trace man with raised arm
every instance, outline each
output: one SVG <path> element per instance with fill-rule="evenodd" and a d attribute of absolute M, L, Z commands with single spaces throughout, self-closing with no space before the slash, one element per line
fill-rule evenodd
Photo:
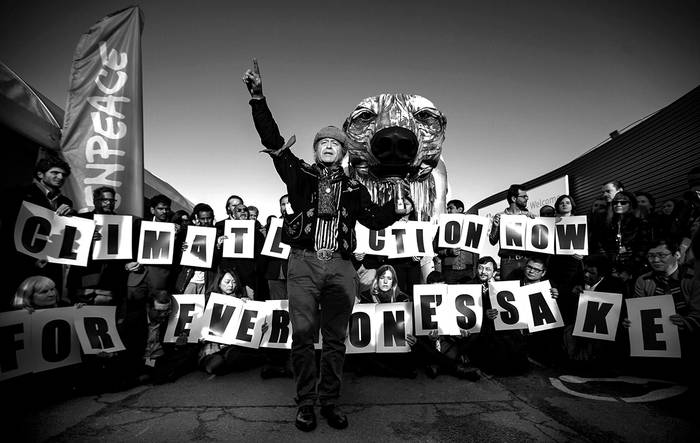
<path fill-rule="evenodd" d="M 302 431 L 311 431 L 317 426 L 314 405 L 317 397 L 321 405 L 321 414 L 333 428 L 342 429 L 348 426 L 347 417 L 336 407 L 340 391 L 348 323 L 358 289 L 358 278 L 349 258 L 354 248 L 354 228 L 357 221 L 372 230 L 383 229 L 399 219 L 405 209 L 396 210 L 393 200 L 382 206 L 373 203 L 367 190 L 361 183 L 346 176 L 340 166 L 350 141 L 339 128 L 332 126 L 323 127 L 314 138 L 314 165 L 308 165 L 289 150 L 295 139 L 294 135 L 285 143 L 263 95 L 259 65 L 254 58 L 252 70 L 247 70 L 242 78 L 252 97 L 250 101 L 254 123 L 266 152 L 272 157 L 275 168 L 286 186 L 294 213 L 285 215 L 282 240 L 292 248 L 289 258 L 287 281 L 290 315 L 293 330 L 292 347 L 292 364 L 296 384 L 298 409 L 295 424 Z M 323 340 L 318 388 L 314 350 L 314 335 L 320 325 Z"/>

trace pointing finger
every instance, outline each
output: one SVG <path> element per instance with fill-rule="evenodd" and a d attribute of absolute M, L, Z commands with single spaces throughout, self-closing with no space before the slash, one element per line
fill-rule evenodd
<path fill-rule="evenodd" d="M 260 71 L 258 62 L 256 58 L 253 58 L 253 70 L 255 74 L 259 76 L 260 75 Z"/>

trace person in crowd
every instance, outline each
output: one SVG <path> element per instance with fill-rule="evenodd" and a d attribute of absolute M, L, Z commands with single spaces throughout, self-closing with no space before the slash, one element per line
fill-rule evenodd
<path fill-rule="evenodd" d="M 501 215 L 525 215 L 534 219 L 534 215 L 529 212 L 527 208 L 528 198 L 527 190 L 522 185 L 514 184 L 509 187 L 507 194 L 507 201 L 509 205 L 502 213 L 499 213 L 494 216 L 491 228 L 489 234 L 489 241 L 493 246 L 499 241 Z M 508 280 L 513 279 L 511 275 L 516 271 L 522 269 L 525 265 L 527 261 L 527 256 L 520 251 L 504 248 L 502 244 L 498 253 L 500 258 L 501 266 L 501 280 Z"/>
<path fill-rule="evenodd" d="M 540 208 L 539 215 L 541 217 L 554 217 L 556 216 L 556 212 L 554 207 L 550 205 L 544 205 Z"/>
<path fill-rule="evenodd" d="M 238 272 L 245 286 L 250 297 L 261 301 L 268 298 L 267 284 L 262 284 L 262 267 L 261 269 L 260 282 L 258 278 L 258 264 L 263 265 L 260 256 L 265 238 L 259 230 L 255 228 L 254 233 L 254 258 L 226 257 L 221 257 L 220 264 L 222 267 L 235 268 Z M 229 214 L 229 219 L 234 220 L 249 220 L 249 214 L 248 207 L 241 202 L 232 207 Z M 216 224 L 217 230 L 217 255 L 220 257 L 223 250 L 223 240 L 229 237 L 224 233 L 224 227 L 225 219 Z M 229 206 L 234 201 L 236 196 L 232 196 L 229 200 Z"/>
<path fill-rule="evenodd" d="M 700 216 L 698 216 L 692 222 L 688 236 L 683 238 L 679 247 L 680 257 L 679 261 L 684 273 L 694 274 L 696 259 L 693 246 L 697 232 L 700 231 Z"/>
<path fill-rule="evenodd" d="M 608 203 L 612 202 L 613 198 L 620 192 L 624 191 L 624 187 L 621 181 L 613 180 L 606 183 L 602 185 L 602 189 L 601 190 L 602 196 Z"/>
<path fill-rule="evenodd" d="M 124 260 L 93 260 L 91 250 L 86 267 L 76 266 L 71 266 L 67 276 L 67 284 L 68 298 L 71 303 L 82 303 L 90 305 L 120 305 L 124 296 L 124 290 L 126 279 L 125 264 Z M 77 216 L 92 219 L 96 214 L 115 215 L 116 192 L 113 187 L 103 186 L 94 189 L 92 194 L 94 210 Z M 98 225 L 94 233 L 92 246 L 103 237 L 101 229 Z"/>
<path fill-rule="evenodd" d="M 287 290 L 286 283 L 287 265 L 288 261 L 283 259 L 268 257 L 267 264 L 264 276 L 268 283 L 269 295 L 269 299 L 274 300 L 282 300 L 287 299 Z M 280 216 L 283 220 L 287 213 L 287 209 L 289 201 L 289 196 L 286 194 L 279 198 Z"/>
<path fill-rule="evenodd" d="M 483 256 L 478 261 L 477 278 L 472 282 L 481 285 L 483 313 L 482 327 L 472 347 L 472 354 L 474 362 L 480 369 L 488 373 L 500 375 L 516 375 L 524 373 L 529 369 L 526 340 L 522 330 L 511 330 L 495 331 L 494 320 L 498 314 L 498 310 L 493 307 L 490 300 L 490 283 L 494 282 L 494 277 L 497 271 L 497 264 L 491 256 Z"/>
<path fill-rule="evenodd" d="M 648 217 L 655 214 L 655 199 L 652 194 L 646 191 L 635 191 L 637 202 L 638 217 Z"/>
<path fill-rule="evenodd" d="M 598 370 L 602 369 L 609 370 L 619 366 L 621 362 L 629 353 L 627 336 L 621 328 L 617 331 L 615 343 L 604 342 L 600 340 L 596 340 L 573 336 L 574 322 L 566 323 L 563 331 L 564 345 L 569 361 L 578 369 Z M 578 303 L 579 296 L 585 291 L 589 291 L 621 294 L 625 300 L 629 294 L 624 281 L 612 275 L 611 265 L 606 255 L 592 255 L 584 258 L 584 274 L 583 285 L 573 287 L 573 292 Z"/>
<path fill-rule="evenodd" d="M 562 361 L 565 356 L 562 344 L 562 331 L 559 327 L 555 329 L 542 331 L 527 336 L 528 354 L 536 358 L 541 362 L 546 364 L 551 363 L 558 363 Z M 539 255 L 532 255 L 528 260 L 524 268 L 519 273 L 521 287 L 542 282 L 548 274 L 547 261 L 546 257 Z M 552 299 L 559 299 L 559 291 L 550 280 L 551 287 L 550 291 Z"/>
<path fill-rule="evenodd" d="M 553 286 L 559 289 L 559 297 L 556 299 L 566 325 L 572 324 L 575 320 L 578 302 L 578 296 L 573 293 L 573 288 L 577 286 L 582 286 L 584 278 L 582 260 L 583 257 L 579 255 L 554 255 L 549 258 L 548 267 L 548 273 Z M 565 194 L 559 196 L 555 202 L 556 217 L 568 217 L 573 215 L 576 206 L 573 197 Z"/>
<path fill-rule="evenodd" d="M 593 200 L 588 216 L 590 217 L 604 215 L 607 211 L 607 205 L 608 207 L 607 201 L 604 197 L 600 197 Z"/>
<path fill-rule="evenodd" d="M 163 290 L 171 294 L 173 285 L 173 265 L 143 265 L 137 260 L 126 263 L 125 268 L 127 272 L 127 287 L 125 317 L 123 325 L 126 333 L 123 341 L 130 358 L 136 361 L 141 361 L 145 344 L 147 317 L 146 319 L 148 298 L 157 292 Z M 161 194 L 150 199 L 149 206 L 152 221 L 162 223 L 169 223 L 170 217 L 171 199 Z M 134 237 L 133 241 L 134 257 L 138 257 L 138 242 L 142 220 L 137 219 L 134 224 Z M 179 249 L 180 245 L 175 245 L 175 252 Z"/>
<path fill-rule="evenodd" d="M 662 205 L 659 213 L 654 216 L 652 224 L 652 235 L 654 240 L 671 238 L 680 241 L 684 235 L 684 231 L 681 220 L 681 213 L 684 206 L 675 199 L 667 199 Z"/>
<path fill-rule="evenodd" d="M 612 212 L 608 213 L 604 224 L 599 227 L 600 231 L 596 236 L 597 242 L 592 249 L 596 253 L 605 253 L 612 263 L 619 262 L 629 264 L 636 270 L 642 266 L 641 259 L 643 248 L 649 236 L 648 231 L 644 230 L 639 220 L 634 214 L 637 203 L 635 195 L 627 191 L 619 191 L 611 201 Z"/>
<path fill-rule="evenodd" d="M 260 269 L 265 269 L 263 276 L 267 282 L 268 288 L 268 300 L 287 300 L 286 278 L 287 272 L 287 260 L 274 257 L 266 257 L 265 267 Z M 291 369 L 291 354 L 288 350 L 272 349 L 267 349 L 265 353 L 267 360 L 261 371 L 261 377 L 265 379 L 281 377 L 286 378 L 293 376 Z M 284 194 L 279 200 L 280 216 L 283 220 L 287 213 L 288 203 L 288 195 Z M 268 232 L 271 221 L 275 216 L 270 215 L 267 222 Z"/>
<path fill-rule="evenodd" d="M 448 284 L 456 284 L 465 283 L 472 280 L 475 276 L 476 260 L 476 256 L 474 253 L 457 248 L 436 248 L 436 255 L 434 259 L 435 269 L 440 271 Z M 447 214 L 463 214 L 465 209 L 464 204 L 461 200 L 453 199 L 447 203 Z"/>
<path fill-rule="evenodd" d="M 641 297 L 670 294 L 673 296 L 677 314 L 671 316 L 670 321 L 684 331 L 693 334 L 700 330 L 700 286 L 694 279 L 682 274 L 679 265 L 680 253 L 677 244 L 669 240 L 659 240 L 648 250 L 647 258 L 653 270 L 638 277 L 635 284 L 634 297 Z"/>
<path fill-rule="evenodd" d="M 202 268 L 191 266 L 180 266 L 176 279 L 174 291 L 178 294 L 204 294 L 207 287 L 211 280 L 215 275 L 218 264 L 215 259 L 209 268 Z M 199 203 L 194 206 L 191 218 L 194 226 L 210 227 L 214 227 L 214 212 L 210 205 L 203 203 Z M 183 242 L 181 250 L 186 248 L 187 244 Z"/>
<path fill-rule="evenodd" d="M 21 404 L 26 400 L 33 402 L 39 399 L 43 401 L 57 399 L 62 399 L 76 392 L 80 385 L 80 371 L 76 371 L 76 365 L 71 365 L 45 371 L 30 373 L 12 379 L 8 382 L 2 382 L 3 396 L 14 404 Z M 12 302 L 8 307 L 14 310 L 25 310 L 32 314 L 36 312 L 55 308 L 68 307 L 65 301 L 61 300 L 60 294 L 54 281 L 44 275 L 34 275 L 24 279 L 17 287 Z"/>
<path fill-rule="evenodd" d="M 240 205 L 244 205 L 244 201 L 240 196 L 236 195 L 230 195 L 226 201 L 225 210 L 228 218 L 216 222 L 215 226 L 217 229 L 218 235 L 223 235 L 224 228 L 224 224 L 227 219 L 234 220 L 238 219 L 240 213 L 236 214 L 235 208 Z"/>
<path fill-rule="evenodd" d="M 400 258 L 392 258 L 382 255 L 359 253 L 354 253 L 352 259 L 353 265 L 357 271 L 360 281 L 360 293 L 369 290 L 376 276 L 377 269 L 384 265 L 391 265 L 395 270 L 397 274 L 399 288 L 408 295 L 411 300 L 413 296 L 413 285 L 421 283 L 421 257 L 417 256 Z M 404 196 L 407 214 L 400 218 L 401 221 L 416 221 L 417 217 L 412 199 L 408 196 Z"/>
<path fill-rule="evenodd" d="M 47 277 L 39 275 L 35 275 L 27 278 L 21 282 L 16 291 L 12 305 L 13 309 L 25 309 L 31 312 L 38 309 L 45 309 L 59 307 L 59 294 L 54 281 Z"/>
<path fill-rule="evenodd" d="M 14 227 L 23 201 L 29 202 L 55 212 L 58 216 L 69 216 L 74 214 L 73 202 L 61 192 L 66 180 L 71 175 L 71 168 L 66 162 L 54 155 L 50 155 L 41 159 L 36 163 L 32 183 L 9 192 L 2 210 L 2 245 L 4 251 L 13 251 L 11 259 L 5 261 L 4 283 L 6 297 L 2 303 L 5 307 L 9 307 L 12 295 L 21 281 L 32 275 L 43 275 L 54 281 L 59 288 L 63 287 L 64 265 L 51 263 L 44 259 L 38 259 L 28 256 L 16 251 L 14 240 Z"/>
<path fill-rule="evenodd" d="M 432 270 L 426 277 L 426 284 L 446 283 L 444 277 L 441 272 L 437 270 Z"/>
<path fill-rule="evenodd" d="M 198 367 L 209 374 L 221 375 L 229 372 L 246 370 L 261 364 L 264 358 L 263 354 L 260 350 L 247 348 L 235 345 L 226 345 L 214 342 L 204 342 L 199 353 Z M 210 295 L 213 292 L 247 301 L 251 300 L 248 296 L 244 286 L 233 268 L 220 268 L 207 290 L 207 302 Z"/>
<path fill-rule="evenodd" d="M 386 263 L 390 265 L 394 268 L 398 280 L 398 284 L 402 291 L 406 293 L 410 300 L 412 300 L 413 294 L 413 285 L 421 283 L 421 257 L 417 256 L 412 257 L 398 258 L 391 258 L 386 260 Z M 407 213 L 401 217 L 399 221 L 417 221 L 417 216 L 413 200 L 406 194 L 403 198 Z"/>
<path fill-rule="evenodd" d="M 259 216 L 259 211 L 257 207 L 252 205 L 251 205 L 247 207 L 249 216 L 249 219 L 257 221 Z"/>
<path fill-rule="evenodd" d="M 477 369 L 471 365 L 470 357 L 468 355 L 471 351 L 474 335 L 470 335 L 467 331 L 460 331 L 460 336 L 440 336 L 438 331 L 434 331 L 427 336 L 416 337 L 416 343 L 413 348 L 418 366 L 423 366 L 427 376 L 433 379 L 442 374 L 451 375 L 457 378 L 475 381 L 480 380 L 480 375 Z M 442 284 L 446 283 L 442 274 L 434 269 L 426 277 L 426 284 Z"/>
<path fill-rule="evenodd" d="M 396 270 L 390 265 L 382 265 L 377 271 L 376 276 L 371 286 L 370 290 L 363 292 L 359 295 L 359 303 L 382 303 L 405 302 L 410 301 L 409 296 L 400 289 L 398 283 L 399 279 Z"/>
<path fill-rule="evenodd" d="M 690 275 L 682 274 L 679 264 L 680 254 L 677 243 L 672 240 L 656 240 L 648 251 L 647 257 L 652 270 L 638 277 L 636 281 L 633 297 L 646 297 L 664 295 L 671 295 L 674 301 L 676 313 L 669 317 L 670 322 L 678 328 L 681 345 L 682 366 L 675 369 L 684 372 L 683 377 L 695 377 L 699 362 L 698 358 L 700 324 L 700 280 Z M 649 367 L 662 365 L 661 370 L 671 367 L 664 362 L 652 361 Z M 628 329 L 632 324 L 629 318 L 625 318 L 622 323 Z"/>
<path fill-rule="evenodd" d="M 170 222 L 175 224 L 176 228 L 176 234 L 182 230 L 186 230 L 186 229 L 190 222 L 190 215 L 184 210 L 177 210 L 171 215 Z"/>
<path fill-rule="evenodd" d="M 678 203 L 681 208 L 677 211 L 681 229 L 680 236 L 687 236 L 693 220 L 700 216 L 700 166 L 697 166 L 688 171 L 687 175 L 688 185 L 688 190 L 682 194 L 681 198 Z"/>
<path fill-rule="evenodd" d="M 357 375 L 371 374 L 381 376 L 408 378 L 415 378 L 417 374 L 414 357 L 410 352 L 400 354 L 360 354 L 348 359 L 348 366 L 353 367 Z M 406 302 L 410 301 L 408 295 L 401 291 L 398 284 L 398 276 L 394 268 L 390 265 L 382 265 L 377 269 L 376 276 L 372 284 L 371 289 L 360 294 L 359 303 L 385 303 Z M 406 341 L 412 348 L 416 343 L 416 337 L 407 333 Z"/>
<path fill-rule="evenodd" d="M 199 349 L 198 344 L 189 344 L 185 333 L 178 337 L 175 343 L 163 343 L 168 321 L 171 314 L 174 301 L 168 291 L 158 289 L 148 300 L 146 306 L 147 317 L 146 344 L 143 355 L 141 372 L 139 376 L 139 382 L 146 383 L 161 384 L 171 382 L 192 371 L 196 368 Z"/>
<path fill-rule="evenodd" d="M 268 107 L 262 91 L 262 82 L 257 61 L 254 61 L 254 68 L 246 72 L 243 79 L 251 96 L 250 102 L 254 123 L 266 152 L 271 156 L 276 170 L 286 185 L 290 203 L 296 213 L 287 216 L 282 240 L 291 246 L 287 284 L 292 332 L 292 360 L 297 390 L 298 409 L 295 424 L 302 431 L 312 431 L 316 426 L 314 404 L 318 395 L 321 405 L 321 414 L 333 428 L 342 429 L 348 426 L 348 419 L 337 406 L 340 390 L 348 321 L 351 314 L 357 288 L 356 272 L 350 261 L 355 223 L 359 220 L 366 228 L 377 230 L 385 228 L 405 214 L 405 210 L 394 210 L 395 203 L 393 199 L 383 206 L 373 203 L 368 191 L 361 183 L 350 179 L 344 174 L 341 163 L 347 151 L 348 138 L 336 127 L 323 127 L 313 139 L 314 165 L 308 165 L 295 156 L 289 148 L 295 140 L 284 141 Z M 314 350 L 314 335 L 319 319 L 323 338 L 320 378 L 318 385 Z"/>

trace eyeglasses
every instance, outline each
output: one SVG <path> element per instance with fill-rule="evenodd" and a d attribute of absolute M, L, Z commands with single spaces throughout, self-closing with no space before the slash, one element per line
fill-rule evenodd
<path fill-rule="evenodd" d="M 99 198 L 98 201 L 102 201 L 113 202 L 117 200 L 113 198 L 112 198 Z"/>
<path fill-rule="evenodd" d="M 518 195 L 517 198 L 529 199 L 528 195 Z"/>
<path fill-rule="evenodd" d="M 648 260 L 653 260 L 656 258 L 661 259 L 659 260 L 664 260 L 669 257 L 673 253 L 648 253 L 647 256 Z"/>
<path fill-rule="evenodd" d="M 611 203 L 614 205 L 629 205 L 630 203 L 630 201 L 628 200 L 616 200 Z"/>
<path fill-rule="evenodd" d="M 544 269 L 540 269 L 533 267 L 529 265 L 527 265 L 525 266 L 526 270 L 527 270 L 538 273 L 543 272 L 544 272 Z"/>

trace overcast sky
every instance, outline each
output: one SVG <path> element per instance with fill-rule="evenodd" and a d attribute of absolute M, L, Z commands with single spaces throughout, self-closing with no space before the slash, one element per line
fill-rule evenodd
<path fill-rule="evenodd" d="M 448 119 L 444 151 L 451 196 L 463 199 L 467 207 L 513 183 L 525 182 L 570 161 L 606 139 L 611 131 L 623 128 L 674 101 L 700 84 L 700 2 L 694 1 L 373 1 L 255 1 L 247 5 L 239 1 L 4 1 L 0 15 L 0 60 L 61 107 L 65 107 L 72 54 L 82 33 L 105 15 L 136 3 L 144 11 L 143 60 L 145 167 L 171 184 L 193 202 L 210 203 L 219 219 L 224 217 L 225 197 L 235 193 L 261 208 L 261 217 L 278 213 L 276 201 L 285 190 L 267 155 L 257 153 L 261 147 L 251 119 L 247 91 L 240 78 L 254 56 L 259 59 L 267 98 L 284 137 L 297 134 L 296 154 L 310 162 L 312 137 L 322 125 L 339 125 L 363 98 L 384 92 L 415 93 L 432 100 Z"/>

